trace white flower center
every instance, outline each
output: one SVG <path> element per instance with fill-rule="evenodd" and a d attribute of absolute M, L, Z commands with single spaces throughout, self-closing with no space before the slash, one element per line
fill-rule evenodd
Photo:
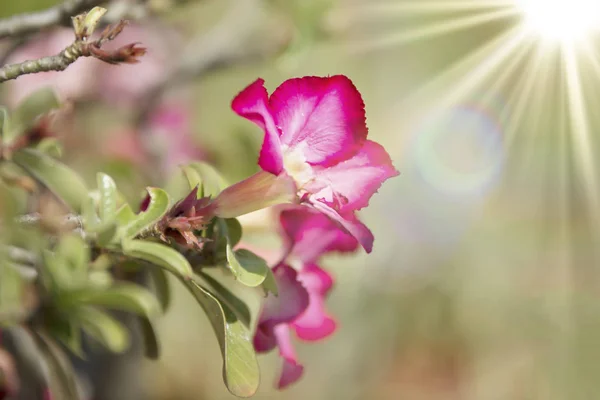
<path fill-rule="evenodd" d="M 296 146 L 295 148 L 291 149 L 284 145 L 283 152 L 283 160 L 284 168 L 288 175 L 292 177 L 297 184 L 298 188 L 302 188 L 306 184 L 314 178 L 312 167 L 306 161 L 303 150 L 301 146 Z"/>

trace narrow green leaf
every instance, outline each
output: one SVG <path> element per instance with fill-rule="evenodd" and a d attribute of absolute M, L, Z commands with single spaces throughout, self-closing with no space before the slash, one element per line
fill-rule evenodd
<path fill-rule="evenodd" d="M 81 177 L 70 168 L 49 156 L 36 150 L 24 148 L 18 151 L 13 154 L 12 160 L 24 169 L 38 180 L 55 194 L 67 205 L 74 211 L 78 213 L 81 212 L 83 202 L 87 200 L 87 189 L 85 184 Z"/>
<path fill-rule="evenodd" d="M 48 366 L 47 370 L 49 375 L 48 389 L 51 393 L 53 398 L 68 400 L 81 400 L 82 398 L 76 378 L 76 374 L 70 361 L 55 341 L 45 333 L 37 330 L 32 332 L 38 348 Z"/>
<path fill-rule="evenodd" d="M 269 268 L 265 260 L 246 249 L 241 249 L 234 251 L 231 250 L 231 246 L 227 245 L 227 259 L 230 267 L 234 275 L 239 282 L 247 286 L 256 287 L 260 285 L 264 282 L 269 271 Z"/>
<path fill-rule="evenodd" d="M 228 306 L 218 301 L 211 293 L 196 282 L 190 280 L 183 282 L 204 310 L 210 321 L 219 343 L 223 359 L 223 377 L 228 390 L 234 395 L 241 397 L 249 397 L 256 393 L 260 380 L 260 373 L 252 342 L 251 332 L 235 315 Z"/>
<path fill-rule="evenodd" d="M 116 239 L 118 230 L 117 224 L 113 221 L 108 221 L 108 222 L 101 224 L 94 229 L 90 231 L 96 231 L 96 239 L 98 246 L 103 247 L 107 246 Z"/>
<path fill-rule="evenodd" d="M 152 317 L 160 314 L 160 306 L 154 295 L 144 288 L 138 285 L 131 283 L 120 283 L 110 287 L 101 289 L 87 288 L 74 291 L 70 291 L 59 295 L 61 305 L 66 307 L 70 306 L 89 305 L 112 309 L 125 311 L 148 317 Z"/>
<path fill-rule="evenodd" d="M 278 289 L 276 281 L 271 268 L 268 268 L 268 271 L 264 280 L 261 286 L 263 289 L 265 297 L 270 293 L 274 294 L 272 295 L 278 296 Z"/>
<path fill-rule="evenodd" d="M 216 279 L 206 273 L 200 272 L 200 277 L 206 281 L 220 302 L 227 304 L 245 326 L 250 327 L 251 315 L 248 307 L 240 298 L 236 296 Z"/>
<path fill-rule="evenodd" d="M 87 272 L 89 261 L 89 250 L 86 243 L 80 236 L 74 235 L 64 235 L 61 239 L 55 251 L 57 262 L 62 263 L 57 267 L 66 271 L 68 281 L 66 287 L 80 287 L 85 283 L 87 276 Z"/>
<path fill-rule="evenodd" d="M 164 270 L 159 268 L 148 268 L 149 277 L 150 277 L 155 294 L 160 304 L 163 311 L 166 311 L 170 305 L 171 301 L 171 291 L 168 280 L 168 277 Z"/>
<path fill-rule="evenodd" d="M 200 184 L 199 196 L 210 196 L 214 197 L 220 193 L 228 185 L 226 181 L 214 167 L 209 164 L 201 162 L 192 162 L 182 167 L 183 171 L 187 178 L 191 188 L 193 188 Z"/>
<path fill-rule="evenodd" d="M 81 325 L 82 329 L 89 335 L 101 343 L 109 350 L 116 353 L 120 353 L 126 350 L 130 344 L 130 338 L 129 333 L 125 327 L 119 322 L 108 314 L 93 307 L 81 307 L 73 310 L 72 315 Z"/>
<path fill-rule="evenodd" d="M 83 287 L 86 283 L 89 260 L 89 250 L 82 238 L 76 235 L 67 235 L 62 237 L 54 252 L 47 250 L 44 251 L 44 257 L 45 267 L 42 271 L 47 283 L 52 290 L 59 292 L 66 290 L 71 290 Z"/>
<path fill-rule="evenodd" d="M 83 220 L 84 226 L 86 230 L 93 230 L 100 224 L 100 220 L 96 208 L 96 201 L 92 195 L 88 193 L 85 199 L 83 200 L 82 205 L 81 215 Z"/>
<path fill-rule="evenodd" d="M 160 343 L 157 336 L 156 331 L 152 323 L 149 319 L 142 317 L 138 317 L 137 320 L 139 324 L 144 343 L 145 355 L 148 358 L 154 360 L 159 358 L 160 352 Z"/>
<path fill-rule="evenodd" d="M 17 271 L 10 267 L 8 260 L 0 257 L 0 324 L 7 322 L 15 322 L 27 318 L 27 310 L 23 303 L 24 283 L 23 279 Z"/>
<path fill-rule="evenodd" d="M 111 221 L 116 217 L 117 191 L 115 182 L 109 175 L 102 173 L 97 173 L 97 183 L 100 195 L 99 212 L 100 220 L 104 222 Z"/>
<path fill-rule="evenodd" d="M 122 238 L 133 238 L 141 232 L 156 223 L 165 215 L 169 208 L 169 196 L 164 190 L 157 188 L 147 188 L 150 198 L 150 202 L 146 211 L 141 212 L 136 215 L 135 219 L 120 228 L 121 232 L 120 234 Z"/>
<path fill-rule="evenodd" d="M 96 289 L 105 289 L 111 286 L 114 281 L 111 273 L 105 270 L 93 270 L 89 272 L 88 279 L 88 284 L 91 288 Z"/>
<path fill-rule="evenodd" d="M 8 111 L 6 107 L 0 107 L 0 134 L 2 138 L 2 142 L 4 142 L 4 135 L 8 132 L 10 131 L 10 116 Z"/>
<path fill-rule="evenodd" d="M 51 319 L 46 315 L 45 322 L 48 332 L 56 339 L 63 343 L 72 353 L 81 358 L 85 358 L 82 346 L 82 338 L 80 326 L 72 320 L 54 314 Z"/>
<path fill-rule="evenodd" d="M 227 232 L 229 243 L 232 248 L 238 244 L 242 237 L 242 227 L 239 221 L 235 218 L 229 218 L 225 220 L 227 228 Z"/>
<path fill-rule="evenodd" d="M 12 115 L 11 122 L 11 128 L 6 132 L 4 132 L 4 143 L 9 144 L 37 122 L 37 118 L 51 111 L 60 107 L 60 103 L 53 88 L 47 87 L 34 92 L 21 102 Z"/>
<path fill-rule="evenodd" d="M 46 154 L 54 158 L 61 158 L 63 153 L 63 148 L 61 142 L 56 138 L 53 137 L 49 138 L 44 138 L 37 144 L 36 148 L 37 150 Z"/>
<path fill-rule="evenodd" d="M 129 224 L 136 219 L 136 215 L 131 208 L 131 206 L 127 203 L 125 203 L 118 209 L 116 217 L 119 226 L 124 226 Z"/>
<path fill-rule="evenodd" d="M 96 259 L 91 262 L 90 267 L 92 270 L 105 271 L 109 269 L 112 265 L 113 264 L 113 260 L 109 254 L 105 253 L 99 255 Z"/>
<path fill-rule="evenodd" d="M 181 254 L 175 250 L 165 245 L 141 240 L 128 240 L 123 242 L 123 253 L 128 256 L 144 260 L 164 269 L 179 277 L 190 279 L 193 275 L 192 269 L 187 259 Z"/>
<path fill-rule="evenodd" d="M 253 253 L 245 249 L 234 251 L 233 248 L 234 239 L 241 237 L 241 227 L 238 221 L 234 219 L 227 220 L 223 219 L 218 219 L 218 225 L 220 230 L 227 241 L 226 248 L 226 256 L 229 267 L 236 279 L 241 283 L 247 286 L 254 287 L 261 285 L 265 279 L 269 270 L 268 266 L 264 260 Z M 234 230 L 233 235 L 229 230 L 230 225 Z"/>

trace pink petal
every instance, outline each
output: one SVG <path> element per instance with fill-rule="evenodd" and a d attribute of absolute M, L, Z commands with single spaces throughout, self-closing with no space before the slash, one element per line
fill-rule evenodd
<path fill-rule="evenodd" d="M 280 135 L 270 110 L 268 102 L 268 94 L 265 87 L 263 79 L 258 79 L 246 88 L 236 96 L 232 102 L 232 109 L 241 116 L 246 118 L 255 123 L 265 131 L 265 135 L 260 154 L 258 163 L 262 169 L 276 175 L 280 173 L 283 169 L 283 159 L 281 150 Z"/>
<path fill-rule="evenodd" d="M 269 102 L 275 121 L 281 132 L 281 142 L 289 147 L 296 147 L 301 143 L 307 163 L 322 165 L 332 165 L 353 155 L 360 149 L 367 136 L 367 130 L 364 104 L 360 94 L 348 77 L 341 75 L 329 77 L 306 77 L 287 80 L 278 87 L 270 97 Z"/>
<path fill-rule="evenodd" d="M 256 352 L 266 352 L 271 350 L 275 347 L 276 339 L 274 331 L 277 325 L 290 322 L 297 318 L 308 307 L 309 301 L 309 297 L 308 293 L 304 287 L 297 279 L 297 272 L 289 266 L 284 264 L 280 264 L 273 268 L 273 272 L 279 292 L 279 296 L 269 295 L 265 301 L 259 317 L 259 321 L 253 342 Z"/>
<path fill-rule="evenodd" d="M 399 174 L 392 164 L 390 157 L 382 146 L 372 141 L 366 141 L 361 149 L 355 156 L 332 167 L 320 169 L 316 174 L 318 178 L 304 189 L 311 192 L 314 199 L 324 202 L 342 213 L 357 210 L 367 206 L 370 198 L 380 187 L 384 181 Z"/>
<path fill-rule="evenodd" d="M 277 339 L 277 343 L 279 347 L 279 351 L 284 361 L 281 374 L 277 384 L 277 389 L 283 389 L 291 384 L 296 382 L 303 374 L 304 367 L 298 363 L 296 354 L 291 341 L 289 326 L 286 324 L 280 324 L 275 329 L 275 335 Z"/>
<path fill-rule="evenodd" d="M 315 261 L 323 254 L 330 251 L 349 252 L 355 251 L 358 245 L 358 241 L 328 217 L 317 211 L 305 206 L 290 206 L 281 211 L 280 216 L 280 221 L 287 248 L 287 253 L 293 253 L 294 256 L 306 263 L 310 263 Z"/>
<path fill-rule="evenodd" d="M 336 322 L 326 313 L 324 305 L 325 299 L 333 284 L 333 280 L 329 274 L 315 264 L 307 264 L 299 274 L 298 278 L 307 290 L 309 294 L 309 306 L 291 325 L 299 338 L 309 341 L 314 341 L 322 339 L 332 334 L 336 329 Z"/>
<path fill-rule="evenodd" d="M 338 223 L 360 243 L 367 253 L 371 253 L 374 240 L 373 234 L 371 232 L 363 223 L 359 221 L 353 212 L 350 212 L 342 215 L 335 210 L 324 203 L 317 201 L 315 202 L 311 202 L 310 205 Z"/>
<path fill-rule="evenodd" d="M 298 274 L 295 269 L 285 264 L 279 264 L 272 270 L 277 284 L 279 295 L 276 297 L 271 294 L 266 299 L 259 319 L 259 323 L 269 322 L 275 324 L 291 322 L 296 318 L 308 307 L 309 299 L 308 293 L 301 283 L 297 279 Z"/>
<path fill-rule="evenodd" d="M 215 199 L 213 204 L 215 208 L 215 215 L 225 218 L 232 218 L 275 205 L 279 204 L 290 203 L 296 200 L 296 194 L 297 190 L 294 181 L 285 174 L 278 175 L 274 175 L 269 172 L 261 171 L 223 190 Z"/>
<path fill-rule="evenodd" d="M 274 334 L 274 329 L 275 325 L 267 322 L 258 324 L 253 340 L 253 344 L 254 348 L 257 353 L 264 353 L 268 352 L 272 350 L 277 346 L 277 342 L 276 338 Z"/>

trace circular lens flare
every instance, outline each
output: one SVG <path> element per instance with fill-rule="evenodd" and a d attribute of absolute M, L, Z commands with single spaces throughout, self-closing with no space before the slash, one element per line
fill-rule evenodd
<path fill-rule="evenodd" d="M 591 33 L 600 29 L 600 0 L 518 0 L 518 4 L 524 14 L 528 28 L 536 32 L 544 38 L 565 44 L 569 44 L 577 41 L 583 39 Z"/>

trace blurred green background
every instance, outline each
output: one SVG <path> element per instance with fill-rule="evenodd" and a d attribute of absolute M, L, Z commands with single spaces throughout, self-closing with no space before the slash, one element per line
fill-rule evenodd
<path fill-rule="evenodd" d="M 161 98 L 186 110 L 191 140 L 232 182 L 254 173 L 262 133 L 230 110 L 230 102 L 237 92 L 260 76 L 270 90 L 293 76 L 347 74 L 365 97 L 370 138 L 384 144 L 402 175 L 386 183 L 361 215 L 376 237 L 373 254 L 329 258 L 323 263 L 336 277 L 336 286 L 328 302 L 341 328 L 324 342 L 296 344 L 305 369 L 304 379 L 290 389 L 281 393 L 271 388 L 281 363 L 276 353 L 260 357 L 263 379 L 257 399 L 343 399 L 472 400 L 595 399 L 600 391 L 600 297 L 598 273 L 598 180 L 595 160 L 599 74 L 595 35 L 591 34 L 584 45 L 556 45 L 523 30 L 523 16 L 514 1 L 344 0 L 150 0 L 144 5 L 153 11 L 132 24 L 129 41 L 139 41 L 150 49 L 143 62 L 90 73 L 97 60 L 82 60 L 61 75 L 41 78 L 43 84 L 57 85 L 76 110 L 64 125 L 68 159 L 91 181 L 99 168 L 116 176 L 118 185 L 134 200 L 147 184 L 167 184 L 177 192 L 176 171 L 167 173 L 155 159 L 142 168 L 130 159 L 101 148 L 136 129 L 135 119 L 148 96 L 142 89 L 133 96 L 130 84 L 152 89 L 188 53 L 211 58 L 208 36 L 225 39 L 216 49 L 226 48 L 232 40 L 245 49 L 257 49 L 254 57 L 230 61 L 167 89 Z M 196 308 L 191 297 L 182 291 L 160 327 L 164 356 L 157 362 L 140 361 L 135 350 L 102 372 L 117 382 L 106 397 L 112 399 L 230 399 L 222 382 L 219 349 L 203 314 L 189 315 Z M 271 221 L 260 216 L 245 220 L 254 245 L 277 248 Z M 57 2 L 50 0 L 2 1 L 0 17 L 40 9 Z M 11 104 L 38 81 L 25 76 L 1 88 L 4 101 Z M 48 33 L 32 39 L 36 47 L 12 58 L 58 50 L 69 44 L 68 34 L 50 49 Z M 155 143 L 157 158 L 168 142 Z M 255 311 L 261 299 L 248 294 Z"/>

